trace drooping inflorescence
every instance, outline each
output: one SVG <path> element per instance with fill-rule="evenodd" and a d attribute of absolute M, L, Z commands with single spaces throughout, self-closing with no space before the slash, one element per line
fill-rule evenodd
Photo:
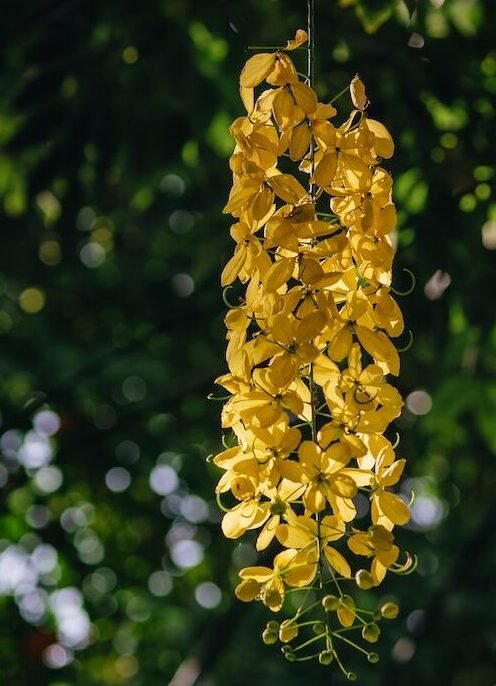
<path fill-rule="evenodd" d="M 213 459 L 224 472 L 216 489 L 223 512 L 222 531 L 234 540 L 249 532 L 261 554 L 261 565 L 242 568 L 236 594 L 242 601 L 259 600 L 274 612 L 286 611 L 283 622 L 269 621 L 262 637 L 267 644 L 281 640 L 284 656 L 291 661 L 316 657 L 323 665 L 335 661 L 350 679 L 355 677 L 343 664 L 339 652 L 340 643 L 353 644 L 373 662 L 379 657 L 354 641 L 354 630 L 369 644 L 378 641 L 380 619 L 396 617 L 398 607 L 390 601 L 373 610 L 358 608 L 354 594 L 380 585 L 388 570 L 402 574 L 413 567 L 413 558 L 400 553 L 392 529 L 409 521 L 409 506 L 389 489 L 400 480 L 404 465 L 385 433 L 404 405 L 398 390 L 385 379 L 399 374 L 399 354 L 391 339 L 400 335 L 404 327 L 402 313 L 391 293 L 393 250 L 390 235 L 395 228 L 396 212 L 391 195 L 392 177 L 380 164 L 394 153 L 393 140 L 383 124 L 366 116 L 368 102 L 362 81 L 355 75 L 349 88 L 353 107 L 340 114 L 334 105 L 344 92 L 329 103 L 320 103 L 308 77 L 300 75 L 288 53 L 307 43 L 307 33 L 300 29 L 284 49 L 253 55 L 246 63 L 240 76 L 240 93 L 247 112 L 230 126 L 236 144 L 230 162 L 234 182 L 224 211 L 236 219 L 230 233 L 237 245 L 221 276 L 222 285 L 240 296 L 237 304 L 231 304 L 226 317 L 228 373 L 216 379 L 230 394 L 222 410 L 226 449 Z"/>

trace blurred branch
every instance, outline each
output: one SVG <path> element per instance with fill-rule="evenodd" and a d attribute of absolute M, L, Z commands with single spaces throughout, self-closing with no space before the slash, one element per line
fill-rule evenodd
<path fill-rule="evenodd" d="M 244 607 L 240 601 L 234 600 L 226 613 L 207 625 L 206 629 L 195 647 L 192 651 L 179 666 L 171 680 L 168 682 L 167 686 L 194 686 L 203 675 L 213 666 L 221 652 L 226 648 L 233 636 L 236 628 L 239 623 L 243 613 Z"/>

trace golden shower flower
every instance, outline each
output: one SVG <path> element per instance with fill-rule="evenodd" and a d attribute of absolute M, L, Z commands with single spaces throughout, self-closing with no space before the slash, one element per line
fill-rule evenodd
<path fill-rule="evenodd" d="M 221 526 L 227 538 L 251 537 L 264 562 L 241 570 L 236 596 L 243 601 L 259 600 L 273 612 L 291 610 L 284 601 L 289 590 L 295 591 L 296 614 L 264 632 L 265 643 L 281 641 L 287 660 L 308 659 L 302 649 L 315 644 L 320 664 L 336 664 L 348 675 L 336 651 L 342 631 L 356 631 L 368 644 L 379 640 L 379 626 L 352 596 L 357 587 L 364 592 L 382 583 L 388 571 L 404 574 L 413 568 L 411 555 L 400 563 L 400 548 L 394 541 L 393 527 L 407 523 L 410 507 L 392 490 L 399 482 L 405 464 L 384 434 L 403 408 L 402 397 L 386 375 L 399 375 L 399 354 L 391 339 L 404 332 L 403 314 L 392 294 L 393 233 L 397 216 L 392 197 L 392 177 L 381 165 L 394 153 L 394 144 L 386 126 L 368 116 L 365 86 L 357 74 L 349 83 L 349 106 L 319 102 L 309 72 L 305 78 L 294 64 L 309 35 L 300 29 L 285 46 L 249 57 L 240 75 L 240 93 L 246 112 L 229 128 L 236 144 L 229 163 L 234 182 L 223 212 L 235 218 L 231 231 L 235 250 L 222 271 L 221 282 L 225 290 L 233 288 L 238 298 L 225 317 L 228 372 L 216 380 L 228 393 L 221 415 L 228 443 L 213 461 L 223 472 L 215 491 L 224 513 Z M 364 531 L 356 527 L 357 503 L 371 501 Z M 307 592 L 298 597 L 298 590 L 312 591 L 319 601 L 310 603 Z M 378 656 L 360 648 L 372 663 Z M 369 568 L 355 566 L 364 557 Z"/>

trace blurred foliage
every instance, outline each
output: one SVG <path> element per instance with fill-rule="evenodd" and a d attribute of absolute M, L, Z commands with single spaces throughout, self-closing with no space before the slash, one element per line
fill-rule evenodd
<path fill-rule="evenodd" d="M 267 616 L 264 610 L 232 604 L 236 569 L 256 559 L 251 545 L 226 542 L 218 531 L 219 514 L 212 495 L 216 475 L 205 457 L 219 449 L 219 406 L 206 401 L 214 377 L 224 370 L 224 310 L 217 278 L 230 252 L 229 221 L 220 214 L 229 186 L 229 123 L 242 112 L 235 84 L 249 45 L 281 44 L 306 22 L 302 0 L 132 1 L 7 0 L 2 4 L 0 94 L 0 195 L 3 248 L 0 258 L 0 401 L 2 410 L 0 476 L 0 679 L 2 686 L 164 685 L 197 643 L 213 663 L 200 684 L 343 683 L 324 668 L 288 664 L 260 642 L 259 631 Z M 496 7 L 492 0 L 420 0 L 416 3 L 317 0 L 317 88 L 323 100 L 333 98 L 357 71 L 367 85 L 372 115 L 387 123 L 398 144 L 393 166 L 399 215 L 396 288 L 409 289 L 408 267 L 416 274 L 417 288 L 401 303 L 415 337 L 412 349 L 404 354 L 400 386 L 408 405 L 396 426 L 410 467 L 402 487 L 406 495 L 415 490 L 414 518 L 401 543 L 419 554 L 419 570 L 407 579 L 391 580 L 384 592 L 400 601 L 403 614 L 385 632 L 378 666 L 351 657 L 353 669 L 366 684 L 487 686 L 496 682 L 495 578 L 496 394 L 496 326 L 493 301 L 496 240 L 495 172 Z"/>

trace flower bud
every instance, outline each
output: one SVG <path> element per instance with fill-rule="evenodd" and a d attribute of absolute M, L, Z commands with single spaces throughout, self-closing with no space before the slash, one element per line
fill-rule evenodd
<path fill-rule="evenodd" d="M 386 619 L 394 619 L 398 616 L 399 612 L 399 608 L 397 604 L 393 602 L 388 602 L 381 606 L 380 611 L 381 615 Z"/>
<path fill-rule="evenodd" d="M 362 636 L 365 641 L 372 643 L 376 643 L 380 635 L 380 627 L 376 624 L 370 624 L 364 626 L 362 630 Z"/>
<path fill-rule="evenodd" d="M 332 611 L 336 610 L 339 605 L 339 598 L 334 595 L 326 595 L 322 600 L 322 604 L 326 612 Z"/>
<path fill-rule="evenodd" d="M 282 643 L 287 643 L 293 639 L 298 635 L 298 626 L 294 620 L 284 620 L 281 624 L 279 630 L 279 638 Z"/>
<path fill-rule="evenodd" d="M 326 631 L 326 627 L 324 623 L 322 622 L 316 622 L 313 626 L 313 630 L 315 634 L 320 635 L 325 633 Z"/>
<path fill-rule="evenodd" d="M 333 652 L 328 650 L 327 650 L 320 652 L 318 658 L 320 664 L 325 665 L 329 665 L 332 661 L 334 658 Z"/>
<path fill-rule="evenodd" d="M 368 590 L 374 586 L 374 582 L 372 576 L 368 570 L 361 569 L 356 572 L 355 579 L 358 587 L 363 590 Z"/>
<path fill-rule="evenodd" d="M 379 662 L 379 655 L 376 653 L 375 653 L 371 652 L 373 653 L 368 653 L 367 658 L 367 659 L 369 663 L 375 664 Z"/>
<path fill-rule="evenodd" d="M 270 645 L 276 643 L 277 641 L 278 636 L 276 632 L 269 629 L 265 629 L 262 634 L 262 638 L 263 642 L 267 645 Z"/>

